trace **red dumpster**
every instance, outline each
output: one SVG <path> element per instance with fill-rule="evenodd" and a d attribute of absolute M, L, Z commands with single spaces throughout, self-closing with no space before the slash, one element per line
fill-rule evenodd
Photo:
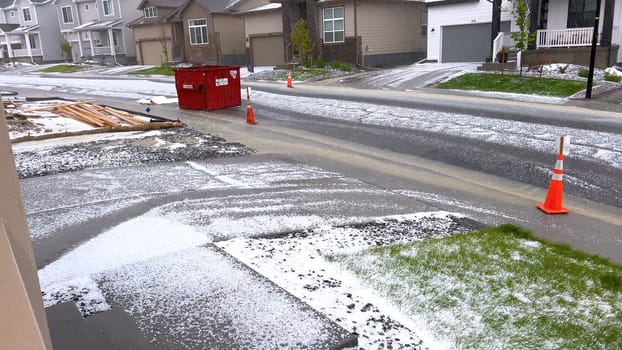
<path fill-rule="evenodd" d="M 241 97 L 239 67 L 235 66 L 222 66 L 207 65 L 187 68 L 178 68 L 174 70 L 175 74 L 175 82 L 179 103 L 179 107 L 183 109 L 202 110 L 212 110 L 241 105 Z"/>

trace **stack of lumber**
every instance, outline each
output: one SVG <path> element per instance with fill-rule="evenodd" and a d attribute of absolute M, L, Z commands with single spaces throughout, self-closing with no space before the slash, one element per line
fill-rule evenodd
<path fill-rule="evenodd" d="M 112 128 L 124 125 L 139 126 L 147 123 L 126 112 L 105 106 L 101 106 L 90 102 L 64 102 L 22 110 L 23 113 L 36 112 L 51 112 L 64 117 L 71 118 L 94 127 Z"/>

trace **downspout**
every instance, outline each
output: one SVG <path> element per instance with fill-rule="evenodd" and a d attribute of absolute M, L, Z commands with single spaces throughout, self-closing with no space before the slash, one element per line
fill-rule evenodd
<path fill-rule="evenodd" d="M 113 29 L 111 26 L 108 30 L 109 42 L 111 53 L 112 54 L 115 65 L 119 65 L 117 61 L 116 55 L 116 51 L 114 46 L 113 33 Z"/>
<path fill-rule="evenodd" d="M 24 35 L 25 40 L 26 44 L 27 52 L 32 64 L 35 65 L 37 64 L 34 61 L 32 50 L 32 48 L 30 44 L 30 36 L 28 32 L 27 31 Z"/>
<path fill-rule="evenodd" d="M 362 53 L 359 50 L 360 45 L 359 44 L 358 30 L 357 17 L 357 8 L 358 4 L 356 0 L 354 0 L 354 32 L 356 49 L 355 50 L 355 62 L 357 66 L 361 66 L 360 57 Z"/>

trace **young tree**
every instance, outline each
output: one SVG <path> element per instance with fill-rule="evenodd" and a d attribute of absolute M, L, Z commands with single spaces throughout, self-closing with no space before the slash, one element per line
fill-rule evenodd
<path fill-rule="evenodd" d="M 161 62 L 162 65 L 168 67 L 170 64 L 169 57 L 169 53 L 165 33 L 163 28 L 161 31 L 160 39 L 160 43 L 162 47 L 162 54 L 164 57 L 164 62 Z"/>
<path fill-rule="evenodd" d="M 72 52 L 72 44 L 65 40 L 60 43 L 60 48 L 61 50 L 65 55 L 68 62 L 72 62 L 73 61 Z"/>
<path fill-rule="evenodd" d="M 293 48 L 299 51 L 301 62 L 304 62 L 306 57 L 310 54 L 312 58 L 312 53 L 315 47 L 315 45 L 311 38 L 307 25 L 307 22 L 301 18 L 295 24 L 290 35 Z"/>
<path fill-rule="evenodd" d="M 529 44 L 535 39 L 535 33 L 529 33 L 530 21 L 529 16 L 530 10 L 526 0 L 512 0 L 513 7 L 512 12 L 516 24 L 520 31 L 511 33 L 511 37 L 515 42 L 515 47 L 521 54 L 527 49 Z M 520 68 L 520 74 L 522 77 L 522 62 Z"/>

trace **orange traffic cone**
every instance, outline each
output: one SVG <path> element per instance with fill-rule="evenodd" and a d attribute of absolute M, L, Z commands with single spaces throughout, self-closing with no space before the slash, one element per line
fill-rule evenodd
<path fill-rule="evenodd" d="M 248 99 L 247 102 L 247 124 L 249 124 L 253 125 L 257 124 L 255 120 L 253 110 L 252 108 L 250 99 Z"/>
<path fill-rule="evenodd" d="M 544 203 L 537 204 L 537 207 L 544 212 L 548 214 L 564 214 L 570 211 L 562 206 L 563 192 L 563 160 L 564 158 L 563 153 L 559 153 L 555 166 L 546 197 Z"/>
<path fill-rule="evenodd" d="M 288 71 L 287 83 L 287 87 L 289 88 L 293 88 L 293 84 L 292 80 L 291 71 Z"/>
<path fill-rule="evenodd" d="M 253 125 L 257 124 L 255 120 L 253 111 L 250 98 L 250 89 L 251 88 L 247 87 L 247 124 L 249 124 Z"/>

